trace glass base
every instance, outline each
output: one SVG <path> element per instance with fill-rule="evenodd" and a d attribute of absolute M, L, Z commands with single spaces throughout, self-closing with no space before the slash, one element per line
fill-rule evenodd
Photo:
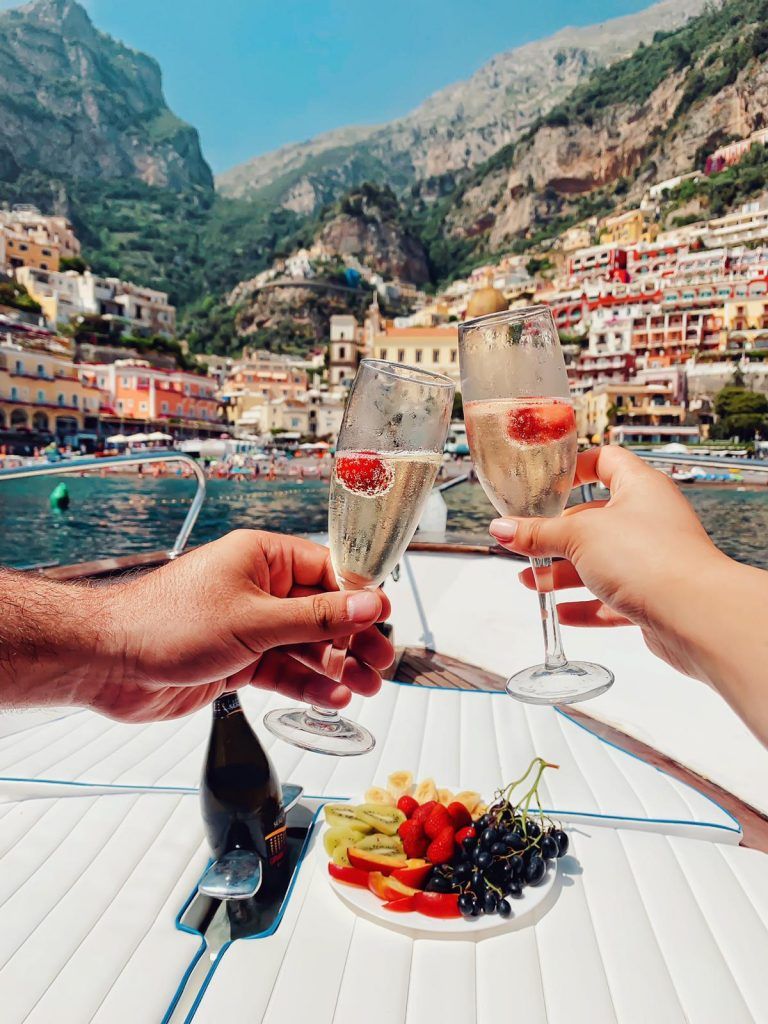
<path fill-rule="evenodd" d="M 584 662 L 569 662 L 561 668 L 548 670 L 543 664 L 522 670 L 509 678 L 506 685 L 506 691 L 511 697 L 526 703 L 542 705 L 571 704 L 594 698 L 605 692 L 613 685 L 614 675 L 610 670 L 597 664 Z"/>
<path fill-rule="evenodd" d="M 277 737 L 305 750 L 335 756 L 354 756 L 367 753 L 375 747 L 375 737 L 365 728 L 330 711 L 325 713 L 320 709 L 308 708 L 275 709 L 265 715 L 263 721 L 268 730 Z"/>

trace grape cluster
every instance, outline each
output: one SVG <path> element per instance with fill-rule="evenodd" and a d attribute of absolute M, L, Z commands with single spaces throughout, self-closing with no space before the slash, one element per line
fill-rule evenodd
<path fill-rule="evenodd" d="M 547 861 L 565 856 L 570 843 L 567 834 L 541 812 L 531 810 L 531 802 L 535 799 L 538 805 L 538 784 L 545 767 L 553 767 L 537 757 L 524 776 L 497 794 L 497 799 L 464 838 L 451 862 L 434 868 L 426 885 L 426 891 L 459 894 L 458 907 L 465 918 L 472 919 L 484 914 L 498 913 L 503 919 L 512 915 L 511 899 L 521 898 L 525 885 L 537 885 L 543 880 L 547 869 Z M 510 799 L 512 790 L 530 775 L 535 766 L 539 769 L 531 787 L 515 806 Z"/>

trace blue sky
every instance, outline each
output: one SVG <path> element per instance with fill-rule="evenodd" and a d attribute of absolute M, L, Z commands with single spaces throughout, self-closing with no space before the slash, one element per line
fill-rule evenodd
<path fill-rule="evenodd" d="M 172 109 L 199 129 L 206 158 L 217 172 L 252 156 L 348 123 L 377 123 L 404 114 L 441 86 L 468 76 L 495 53 L 551 33 L 568 24 L 586 25 L 647 7 L 647 0 L 551 0 L 547 3 L 523 3 L 519 0 L 387 0 L 383 3 L 330 0 L 84 0 L 97 27 L 158 58 L 163 71 L 166 96 Z M 16 6 L 15 2 L 0 0 L 0 7 Z"/>

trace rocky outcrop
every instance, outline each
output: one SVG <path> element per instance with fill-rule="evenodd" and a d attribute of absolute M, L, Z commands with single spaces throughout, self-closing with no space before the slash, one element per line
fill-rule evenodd
<path fill-rule="evenodd" d="M 269 186 L 270 196 L 278 195 L 278 202 L 298 212 L 309 212 L 365 180 L 387 182 L 400 191 L 417 182 L 448 174 L 459 175 L 517 139 L 540 115 L 549 111 L 598 65 L 609 63 L 632 52 L 641 41 L 648 42 L 656 32 L 674 28 L 702 9 L 705 0 L 664 0 L 646 10 L 589 27 L 565 29 L 548 38 L 497 55 L 466 81 L 459 82 L 434 94 L 410 114 L 386 125 L 343 128 L 253 159 L 217 177 L 217 186 L 224 195 L 252 195 Z"/>
<path fill-rule="evenodd" d="M 212 174 L 201 153 L 198 133 L 171 112 L 163 96 L 160 68 L 155 60 L 120 43 L 94 28 L 84 8 L 73 0 L 36 0 L 0 14 L 0 176 L 11 181 L 21 172 L 36 171 L 54 176 L 84 179 L 138 178 L 151 185 L 177 189 L 193 186 L 212 188 Z"/>

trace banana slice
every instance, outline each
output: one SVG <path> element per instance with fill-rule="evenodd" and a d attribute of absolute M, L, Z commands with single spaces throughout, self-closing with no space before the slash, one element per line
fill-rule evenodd
<path fill-rule="evenodd" d="M 325 833 L 323 839 L 325 849 L 328 855 L 332 857 L 337 847 L 343 845 L 345 849 L 350 846 L 354 846 L 365 836 L 365 831 L 360 831 L 352 825 L 342 825 L 329 828 Z M 360 821 L 361 828 L 365 830 L 365 825 Z"/>
<path fill-rule="evenodd" d="M 473 820 L 477 820 L 485 814 L 488 809 L 488 805 L 486 803 L 480 802 L 471 813 Z"/>
<path fill-rule="evenodd" d="M 389 806 L 393 806 L 396 802 L 389 790 L 379 787 L 372 787 L 365 792 L 364 799 L 366 804 L 371 804 Z"/>
<path fill-rule="evenodd" d="M 377 833 L 363 837 L 355 844 L 355 848 L 360 850 L 373 851 L 382 856 L 395 855 L 403 855 L 403 849 L 402 842 L 397 835 L 386 835 Z"/>
<path fill-rule="evenodd" d="M 375 830 L 388 836 L 394 836 L 397 832 L 399 826 L 405 819 L 405 814 L 395 807 L 372 804 L 361 804 L 356 810 L 360 820 L 372 826 Z"/>
<path fill-rule="evenodd" d="M 480 793 L 473 791 L 463 791 L 456 794 L 454 798 L 457 802 L 462 803 L 471 814 L 473 814 L 474 810 L 481 801 L 482 798 Z"/>
<path fill-rule="evenodd" d="M 437 798 L 439 803 L 447 807 L 450 803 L 454 801 L 454 795 L 452 791 L 448 789 L 443 788 L 437 790 Z"/>
<path fill-rule="evenodd" d="M 366 834 L 372 831 L 372 826 L 368 825 L 357 816 L 357 806 L 349 804 L 329 804 L 324 807 L 324 812 L 327 823 L 332 826 L 355 826 L 362 834 Z"/>
<path fill-rule="evenodd" d="M 428 778 L 420 782 L 417 786 L 413 794 L 414 798 L 420 804 L 426 803 L 433 800 L 437 800 L 438 796 L 437 789 L 433 778 Z"/>
<path fill-rule="evenodd" d="M 387 780 L 387 787 L 392 797 L 395 804 L 402 796 L 410 793 L 413 783 L 413 777 L 411 772 L 407 771 L 398 771 L 390 774 Z"/>

